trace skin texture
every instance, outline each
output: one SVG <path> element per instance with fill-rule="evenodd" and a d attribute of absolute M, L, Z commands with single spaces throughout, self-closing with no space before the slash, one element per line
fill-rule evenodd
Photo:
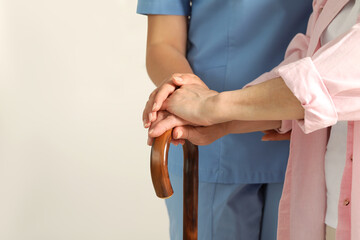
<path fill-rule="evenodd" d="M 157 117 L 157 112 L 152 110 L 154 107 L 154 96 L 157 96 L 158 91 L 166 92 L 169 94 L 174 91 L 176 87 L 173 83 L 173 73 L 180 72 L 189 73 L 193 72 L 186 58 L 187 30 L 187 17 L 183 16 L 165 15 L 148 15 L 148 31 L 146 57 L 146 66 L 150 78 L 157 87 L 151 94 L 147 102 L 142 116 L 144 127 L 148 128 L 152 125 L 150 120 L 154 121 Z M 183 141 L 172 140 L 173 144 L 177 145 L 177 144 L 185 142 Z M 152 138 L 148 138 L 148 144 L 152 144 Z M 163 101 L 166 99 L 159 99 L 159 101 Z"/>
<path fill-rule="evenodd" d="M 159 109 L 164 109 L 163 103 L 175 90 L 181 86 L 182 76 L 186 75 L 186 85 L 194 84 L 193 99 L 197 99 L 197 94 L 203 93 L 203 97 L 209 95 L 216 96 L 218 93 L 214 91 L 210 91 L 207 87 L 193 72 L 186 58 L 187 24 L 187 17 L 183 16 L 165 15 L 150 15 L 148 18 L 148 35 L 147 40 L 146 63 L 147 70 L 151 79 L 157 87 L 150 95 L 149 99 L 146 104 L 142 116 L 144 127 L 149 129 L 149 133 L 148 144 L 151 145 L 153 137 L 160 136 L 164 129 L 175 128 L 173 132 L 173 144 L 183 144 L 185 139 L 189 139 L 201 145 L 208 144 L 225 135 L 231 133 L 243 133 L 245 124 L 242 122 L 237 123 L 239 127 L 234 127 L 234 122 L 230 123 L 224 123 L 206 128 L 202 127 L 196 127 L 196 125 L 211 125 L 212 122 L 202 121 L 199 119 L 188 121 L 168 113 L 164 114 L 159 118 L 158 113 Z M 276 128 L 274 124 L 270 124 L 265 121 L 263 126 L 258 122 L 254 123 L 252 127 L 249 121 L 246 128 L 255 131 Z M 203 109 L 203 114 L 212 109 L 207 109 L 203 108 L 203 102 L 198 102 L 198 109 Z M 174 104 L 175 101 L 168 101 L 169 109 L 173 108 L 176 109 L 177 104 Z M 165 121 L 164 125 L 159 124 L 160 120 Z M 277 140 L 274 134 L 270 140 Z M 192 87 L 188 86 L 188 91 L 192 91 Z M 151 126 L 156 121 L 156 125 Z M 182 136 L 180 140 L 178 136 Z M 185 86 L 180 91 L 184 90 Z M 226 127 L 231 125 L 231 128 Z M 180 72 L 183 74 L 176 74 Z M 227 129 L 227 131 L 222 130 Z"/>
<path fill-rule="evenodd" d="M 147 70 L 150 78 L 157 87 L 151 94 L 145 107 L 143 117 L 144 127 L 148 128 L 151 125 L 149 119 L 156 119 L 156 112 L 151 111 L 154 107 L 154 97 L 157 93 L 159 91 L 170 93 L 174 91 L 176 86 L 172 83 L 173 73 L 177 72 L 192 73 L 192 70 L 186 58 L 187 25 L 187 18 L 184 16 L 162 15 L 150 15 L 148 18 L 148 33 L 147 40 L 146 63 Z M 166 99 L 160 99 L 161 102 Z"/>
<path fill-rule="evenodd" d="M 157 96 L 153 96 L 157 105 L 161 110 L 165 110 L 183 120 L 196 125 L 207 126 L 212 125 L 211 131 L 214 131 L 216 137 L 220 137 L 230 133 L 240 133 L 245 131 L 238 131 L 247 119 L 247 132 L 263 130 L 268 130 L 279 127 L 280 120 L 293 119 L 302 119 L 304 116 L 304 110 L 298 100 L 287 87 L 282 79 L 278 78 L 244 89 L 220 93 L 208 89 L 206 85 L 196 76 L 192 74 L 180 74 L 173 78 L 173 83 L 180 88 L 169 95 L 166 91 L 158 91 Z M 185 139 L 193 138 L 195 142 L 200 143 L 207 143 L 204 139 L 209 139 L 210 143 L 214 140 L 208 136 L 206 130 L 195 127 L 182 127 L 174 130 L 175 139 L 181 137 Z M 161 128 L 167 129 L 167 125 L 158 120 L 154 119 L 157 123 L 149 130 L 149 137 L 155 137 L 161 131 L 157 130 Z M 268 141 L 271 140 L 277 140 L 288 139 L 290 135 L 280 135 L 272 131 L 268 131 L 263 139 Z M 231 128 L 225 126 L 233 120 Z M 159 101 L 159 99 L 167 99 L 164 101 Z M 268 120 L 273 120 L 270 125 Z M 202 134 L 204 138 L 198 138 Z"/>
<path fill-rule="evenodd" d="M 174 128 L 173 133 L 173 137 L 176 139 L 186 139 L 197 145 L 207 145 L 228 134 L 235 133 L 245 133 L 269 129 L 280 128 L 281 121 L 233 121 L 216 124 L 209 126 L 197 126 L 191 125 L 186 121 L 175 116 L 166 111 L 160 111 L 158 115 L 159 117 L 152 125 L 149 132 L 150 139 L 158 137 L 168 130 Z M 280 140 L 277 136 L 277 132 L 272 130 L 268 130 L 264 136 L 266 141 L 275 140 Z M 281 140 L 287 140 L 288 138 L 279 134 L 282 138 Z"/>
<path fill-rule="evenodd" d="M 218 95 L 214 101 L 220 111 L 217 114 L 212 121 L 219 122 L 217 121 L 240 120 L 279 120 L 304 119 L 304 109 L 298 99 L 293 94 L 281 78 L 276 78 L 244 89 L 234 91 L 224 92 Z"/>

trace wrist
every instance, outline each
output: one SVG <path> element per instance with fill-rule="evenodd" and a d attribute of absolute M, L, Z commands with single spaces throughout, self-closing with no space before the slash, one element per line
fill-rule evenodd
<path fill-rule="evenodd" d="M 231 134 L 235 133 L 234 128 L 234 121 L 228 121 L 230 122 L 226 122 L 220 123 L 222 130 L 223 136 L 230 134 Z"/>
<path fill-rule="evenodd" d="M 235 120 L 236 120 L 236 113 L 233 111 L 237 108 L 234 105 L 234 99 L 232 95 L 233 91 L 229 91 L 227 92 L 222 92 L 214 96 L 212 103 L 213 108 L 213 112 L 212 113 L 213 119 L 212 120 L 213 124 L 220 123 L 229 122 Z M 228 124 L 229 128 L 232 124 Z"/>
<path fill-rule="evenodd" d="M 209 126 L 218 125 L 216 124 L 222 123 L 222 122 L 219 117 L 221 116 L 221 105 L 219 101 L 219 97 L 220 93 L 217 93 L 210 97 L 209 97 L 203 102 L 203 106 L 201 108 L 200 106 L 201 112 L 198 114 L 206 121 L 206 125 Z"/>
<path fill-rule="evenodd" d="M 279 128 L 281 125 L 281 121 L 277 120 L 269 121 L 247 121 L 236 120 L 228 122 L 222 124 L 224 124 L 223 130 L 224 128 L 224 135 L 231 134 L 239 134 L 253 132 L 263 131 L 267 130 L 271 130 Z"/>

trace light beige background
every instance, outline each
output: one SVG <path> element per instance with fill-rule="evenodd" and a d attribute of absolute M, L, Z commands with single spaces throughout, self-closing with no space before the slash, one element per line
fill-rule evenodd
<path fill-rule="evenodd" d="M 163 201 L 156 198 L 152 188 L 149 170 L 149 149 L 146 145 L 146 131 L 142 128 L 141 113 L 145 102 L 153 86 L 146 74 L 145 65 L 146 17 L 135 14 L 137 0 L 0 0 L 0 240 L 83 240 L 168 239 L 168 223 L 166 210 Z"/>

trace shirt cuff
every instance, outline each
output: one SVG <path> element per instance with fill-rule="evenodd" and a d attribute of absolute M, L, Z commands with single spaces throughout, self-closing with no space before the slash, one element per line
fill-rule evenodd
<path fill-rule="evenodd" d="M 283 134 L 284 134 L 290 131 L 291 129 L 292 131 L 292 120 L 282 120 L 281 125 L 281 127 L 276 129 L 275 129 L 278 133 Z"/>
<path fill-rule="evenodd" d="M 296 120 L 304 133 L 309 133 L 336 124 L 338 117 L 337 112 L 331 97 L 320 75 L 310 57 L 308 57 L 279 68 L 278 72 L 288 87 L 301 103 L 306 112 L 303 120 Z"/>
<path fill-rule="evenodd" d="M 150 15 L 150 14 L 163 15 L 174 15 L 189 16 L 190 14 L 190 3 L 187 1 L 163 1 L 143 0 L 139 0 L 138 3 L 136 12 L 139 14 Z"/>

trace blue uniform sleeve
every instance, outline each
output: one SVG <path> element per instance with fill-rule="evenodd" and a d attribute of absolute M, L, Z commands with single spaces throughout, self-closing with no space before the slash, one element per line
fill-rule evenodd
<path fill-rule="evenodd" d="M 137 11 L 138 14 L 143 14 L 147 15 L 149 14 L 170 15 L 180 15 L 189 16 L 190 14 L 190 0 L 138 0 Z"/>

